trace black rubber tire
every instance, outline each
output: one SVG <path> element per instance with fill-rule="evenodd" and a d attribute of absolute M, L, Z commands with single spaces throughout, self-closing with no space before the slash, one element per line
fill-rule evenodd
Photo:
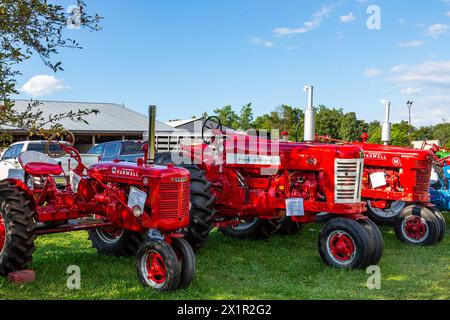
<path fill-rule="evenodd" d="M 187 169 L 190 173 L 190 197 L 191 205 L 189 226 L 184 230 L 185 238 L 190 244 L 194 251 L 199 250 L 209 236 L 209 234 L 214 227 L 214 222 L 216 214 L 214 207 L 215 198 L 210 189 L 212 185 L 206 178 L 204 173 L 198 166 L 190 164 L 185 160 L 179 157 L 178 153 L 164 153 L 156 155 L 155 159 L 155 163 L 159 165 L 166 165 L 173 162 L 172 159 L 177 159 L 176 164 L 178 166 Z"/>
<path fill-rule="evenodd" d="M 224 235 L 239 239 L 267 239 L 272 235 L 277 232 L 280 227 L 279 223 L 277 221 L 273 220 L 255 218 L 247 225 L 243 224 L 235 227 L 228 227 L 219 229 Z"/>
<path fill-rule="evenodd" d="M 178 259 L 175 252 L 169 244 L 161 240 L 149 240 L 144 241 L 137 250 L 136 261 L 136 267 L 139 281 L 141 282 L 144 287 L 150 287 L 160 292 L 167 292 L 176 290 L 180 282 L 180 267 Z M 145 271 L 144 265 L 146 264 L 146 255 L 149 251 L 153 251 L 161 255 L 166 271 L 165 276 L 166 280 L 161 285 L 150 282 Z"/>
<path fill-rule="evenodd" d="M 371 242 L 371 237 L 364 226 L 355 220 L 344 218 L 334 218 L 326 223 L 323 227 L 318 238 L 318 247 L 320 255 L 325 264 L 341 269 L 364 269 L 371 265 L 371 263 L 374 259 L 374 251 Z M 345 232 L 350 236 L 356 249 L 353 257 L 348 263 L 341 263 L 332 257 L 327 248 L 327 244 L 328 238 L 335 232 Z"/>
<path fill-rule="evenodd" d="M 447 229 L 446 221 L 444 217 L 440 211 L 435 207 L 427 207 L 427 209 L 428 209 L 433 212 L 433 213 L 436 217 L 440 228 L 439 233 L 435 242 L 437 244 L 441 242 L 442 242 L 445 237 Z"/>
<path fill-rule="evenodd" d="M 405 243 L 416 245 L 425 246 L 431 245 L 435 244 L 438 239 L 440 232 L 440 227 L 438 219 L 432 211 L 422 206 L 416 206 L 412 205 L 404 209 L 401 215 L 397 220 L 395 224 L 395 232 L 399 240 Z M 403 232 L 403 225 L 404 221 L 415 215 L 421 217 L 427 225 L 428 232 L 427 236 L 422 239 L 418 241 L 409 239 Z"/>
<path fill-rule="evenodd" d="M 389 217 L 382 217 L 374 212 L 371 208 L 369 204 L 370 199 L 367 202 L 367 210 L 365 214 L 368 217 L 374 222 L 379 225 L 394 225 L 397 219 L 401 214 L 401 211 L 397 216 Z M 406 208 L 407 204 L 405 204 Z"/>
<path fill-rule="evenodd" d="M 5 237 L 4 246 L 0 254 L 0 275 L 5 276 L 11 272 L 23 270 L 32 262 L 32 256 L 35 250 L 34 242 L 37 236 L 34 233 L 35 223 L 34 219 L 35 213 L 30 200 L 24 192 L 14 185 L 9 183 L 0 182 L 0 213 L 4 219 L 5 229 Z"/>
<path fill-rule="evenodd" d="M 144 235 L 134 232 L 126 230 L 123 230 L 123 232 L 119 239 L 115 242 L 109 242 L 105 240 L 105 236 L 101 228 L 97 229 L 88 230 L 88 239 L 92 242 L 92 247 L 96 249 L 99 254 L 107 255 L 112 256 L 133 256 L 136 254 L 137 250 L 144 239 Z"/>
<path fill-rule="evenodd" d="M 302 224 L 295 222 L 289 217 L 284 217 L 279 221 L 280 227 L 277 232 L 278 234 L 283 235 L 294 235 L 299 233 L 302 228 Z"/>
<path fill-rule="evenodd" d="M 173 238 L 172 246 L 178 258 L 180 266 L 180 280 L 178 288 L 183 289 L 189 287 L 193 280 L 195 275 L 196 269 L 196 260 L 194 252 L 192 248 L 189 243 L 185 240 L 181 238 Z"/>
<path fill-rule="evenodd" d="M 372 246 L 373 254 L 371 261 L 370 260 L 370 265 L 377 265 L 379 262 L 382 256 L 384 248 L 384 242 L 382 234 L 379 228 L 378 227 L 374 222 L 369 219 L 364 219 L 366 220 L 359 220 L 358 222 L 364 227 L 371 237 Z"/>

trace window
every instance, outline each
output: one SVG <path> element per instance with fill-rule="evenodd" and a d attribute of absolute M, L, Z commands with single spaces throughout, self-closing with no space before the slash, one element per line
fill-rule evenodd
<path fill-rule="evenodd" d="M 34 151 L 46 154 L 45 147 L 46 143 L 30 143 L 28 146 L 27 151 Z M 49 148 L 51 153 L 56 154 L 62 152 L 62 149 L 60 145 L 56 143 L 51 143 Z"/>
<path fill-rule="evenodd" d="M 111 143 L 106 145 L 104 151 L 104 157 L 110 158 L 108 157 L 114 157 L 118 156 L 118 144 L 114 143 Z"/>
<path fill-rule="evenodd" d="M 134 155 L 143 153 L 142 148 L 142 147 L 144 143 L 142 142 L 134 142 L 130 141 L 128 142 L 124 142 L 122 146 L 122 150 L 121 154 L 124 155 Z"/>
<path fill-rule="evenodd" d="M 88 153 L 89 154 L 96 154 L 103 155 L 103 151 L 104 147 L 103 145 L 96 145 L 98 146 L 94 146 Z"/>
<path fill-rule="evenodd" d="M 4 153 L 2 157 L 2 160 L 5 160 L 17 158 L 20 154 L 23 148 L 24 144 L 16 144 L 7 149 Z"/>

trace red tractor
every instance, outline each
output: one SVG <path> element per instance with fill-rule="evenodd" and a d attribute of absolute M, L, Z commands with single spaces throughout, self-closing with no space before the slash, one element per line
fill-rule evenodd
<path fill-rule="evenodd" d="M 428 151 L 366 143 L 368 135 L 363 133 L 362 142 L 352 142 L 339 141 L 325 137 L 318 137 L 319 141 L 336 142 L 342 144 L 360 146 L 364 152 L 364 167 L 361 197 L 367 202 L 368 209 L 367 214 L 373 221 L 380 223 L 394 224 L 397 237 L 404 242 L 417 245 L 430 245 L 441 242 L 445 235 L 446 227 L 444 218 L 430 201 L 429 189 L 431 172 L 434 158 L 432 153 Z"/>
<path fill-rule="evenodd" d="M 203 124 L 203 144 L 183 146 L 181 152 L 161 154 L 156 157 L 156 163 L 164 164 L 173 163 L 189 170 L 191 175 L 191 221 L 185 236 L 194 248 L 199 248 L 206 239 L 213 228 L 218 227 L 225 233 L 239 235 L 246 232 L 245 223 L 257 222 L 259 235 L 267 236 L 277 231 L 282 220 L 290 219 L 297 223 L 326 222 L 319 235 L 318 244 L 319 253 L 325 263 L 340 268 L 364 268 L 379 262 L 383 249 L 383 241 L 378 227 L 363 214 L 366 210 L 366 205 L 360 198 L 363 163 L 363 153 L 359 147 L 351 146 L 322 145 L 303 143 L 296 144 L 270 140 L 257 134 L 241 134 L 224 131 L 219 119 L 210 116 Z M 326 211 L 327 215 L 319 214 Z"/>
<path fill-rule="evenodd" d="M 192 280 L 195 272 L 195 257 L 192 249 L 180 231 L 189 224 L 189 188 L 190 178 L 187 170 L 169 165 L 164 167 L 153 165 L 154 154 L 154 139 L 144 146 L 145 156 L 136 163 L 122 163 L 118 161 L 99 163 L 88 168 L 83 164 L 79 152 L 68 143 L 59 143 L 63 152 L 67 153 L 76 164 L 73 169 L 69 167 L 69 175 L 65 174 L 64 170 L 53 158 L 61 154 L 50 153 L 49 147 L 54 138 L 50 138 L 47 147 L 48 155 L 36 152 L 25 152 L 20 155 L 20 162 L 26 174 L 40 179 L 41 183 L 30 187 L 19 180 L 5 180 L 0 183 L 0 274 L 4 276 L 12 272 L 24 269 L 31 261 L 35 247 L 34 243 L 37 236 L 42 235 L 83 230 L 87 230 L 93 246 L 101 254 L 125 256 L 126 255 L 137 255 L 136 266 L 139 279 L 144 286 L 151 287 L 159 291 L 168 291 L 189 286 Z M 62 174 L 66 176 L 67 186 L 63 189 L 57 187 L 53 178 Z M 150 137 L 154 137 L 155 107 L 150 107 Z M 67 142 L 75 141 L 73 135 L 69 134 Z"/>

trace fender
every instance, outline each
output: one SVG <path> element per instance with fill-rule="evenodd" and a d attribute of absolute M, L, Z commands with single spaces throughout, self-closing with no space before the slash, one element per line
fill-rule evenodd
<path fill-rule="evenodd" d="M 31 202 L 33 209 L 36 209 L 36 201 L 34 196 L 30 189 L 27 186 L 23 181 L 16 179 L 6 179 L 1 182 L 3 182 L 8 183 L 14 185 L 22 191 L 25 192 L 28 198 Z"/>

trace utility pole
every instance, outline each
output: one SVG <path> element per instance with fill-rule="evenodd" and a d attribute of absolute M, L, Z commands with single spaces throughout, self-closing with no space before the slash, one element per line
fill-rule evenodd
<path fill-rule="evenodd" d="M 411 110 L 413 103 L 413 101 L 408 101 L 407 104 L 408 109 L 409 113 L 409 121 L 408 119 L 409 127 L 409 136 L 411 139 L 412 131 L 411 114 Z"/>

